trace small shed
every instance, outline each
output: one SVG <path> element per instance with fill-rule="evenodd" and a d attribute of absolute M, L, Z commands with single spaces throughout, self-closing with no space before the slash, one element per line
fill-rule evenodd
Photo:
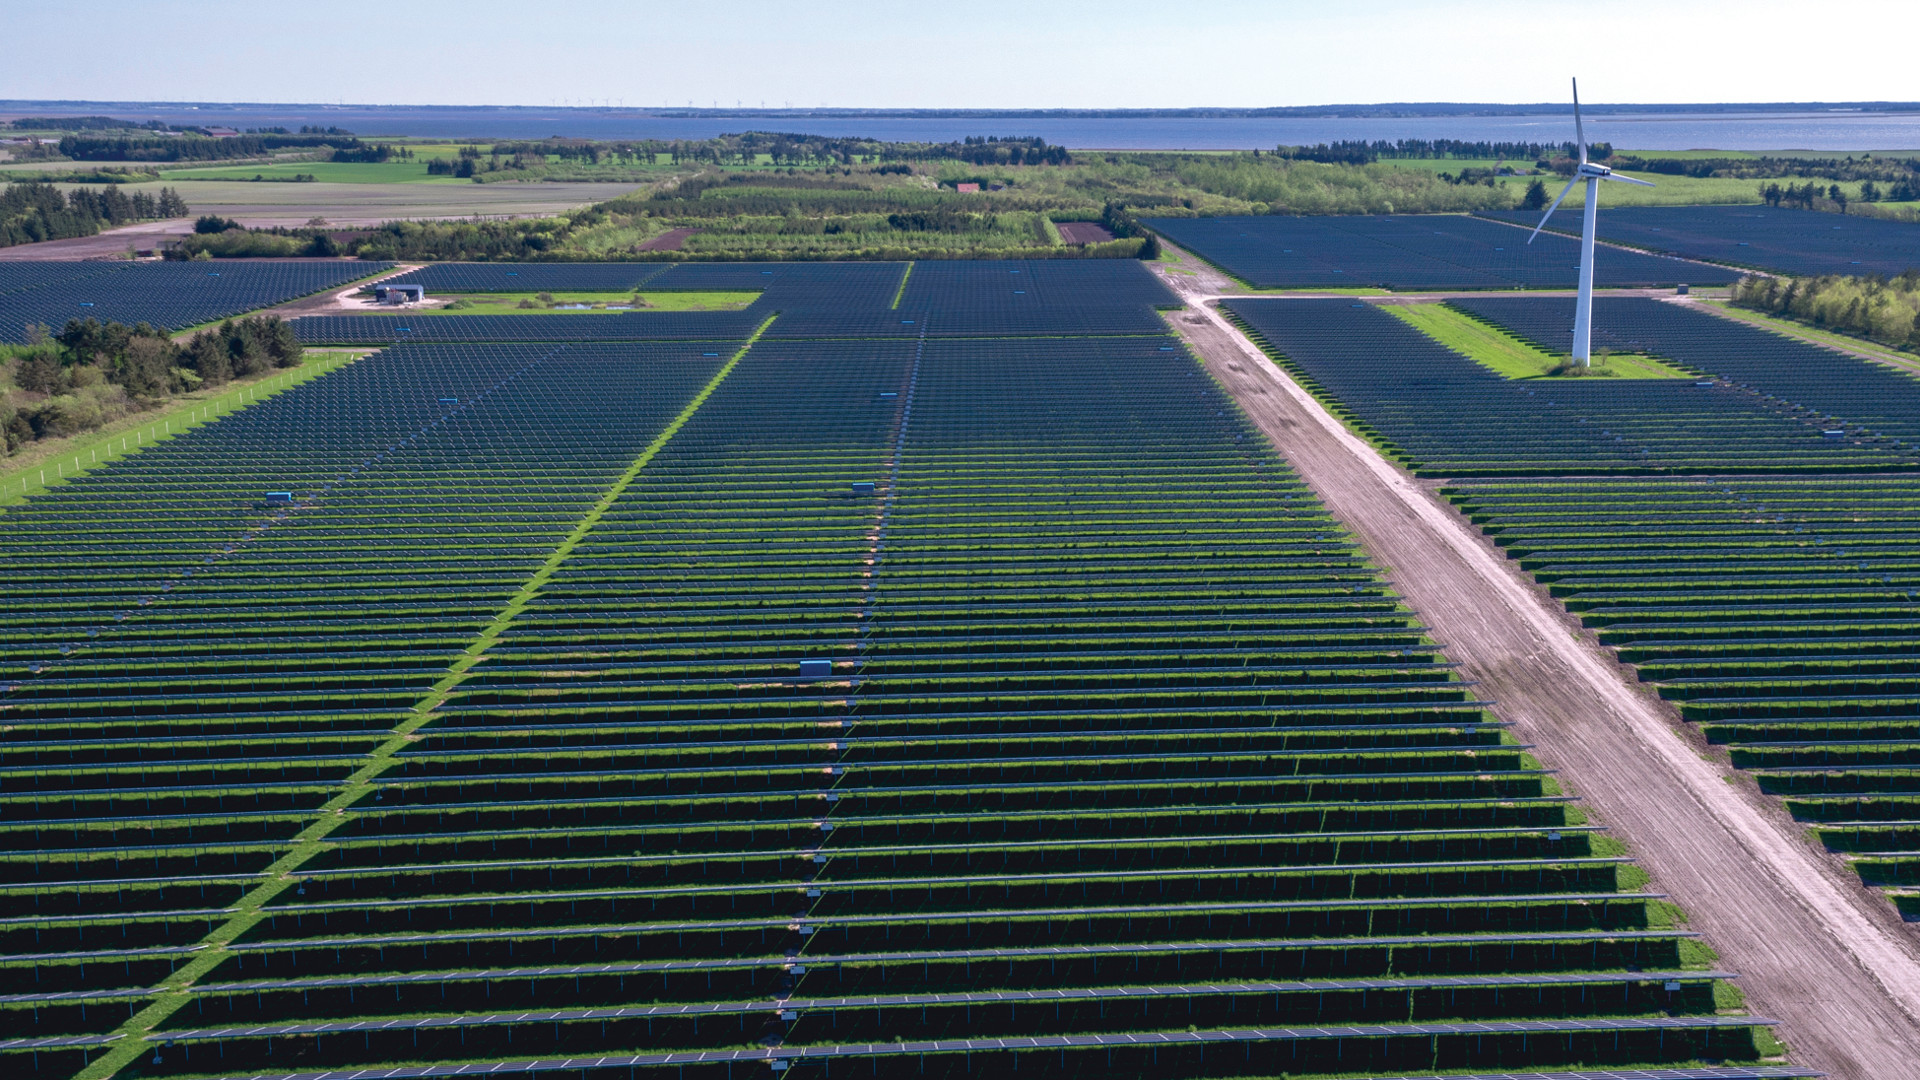
<path fill-rule="evenodd" d="M 421 302 L 425 299 L 424 286 L 409 284 L 386 285 L 377 283 L 374 287 L 374 297 L 378 303 L 396 305 Z"/>

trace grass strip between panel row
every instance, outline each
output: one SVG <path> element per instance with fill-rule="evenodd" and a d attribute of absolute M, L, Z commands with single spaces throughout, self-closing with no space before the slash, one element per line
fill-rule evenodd
<path fill-rule="evenodd" d="M 897 311 L 904 296 L 905 290 L 913 269 L 914 263 L 909 261 L 903 271 L 899 284 L 889 309 Z"/>
<path fill-rule="evenodd" d="M 207 950 L 168 976 L 154 1002 L 115 1030 L 120 1038 L 78 1074 L 78 1080 L 106 1080 L 153 1048 L 142 1037 L 192 999 L 185 990 L 228 958 L 226 946 L 267 917 L 265 905 L 294 883 L 288 876 L 325 849 L 320 842 L 347 821 L 347 810 L 371 790 L 374 780 L 391 768 L 416 731 L 432 722 L 433 716 L 602 519 L 642 471 L 713 394 L 775 319 L 769 317 L 627 467 L 486 626 L 412 708 L 410 717 L 394 727 L 392 736 L 367 754 L 367 762 L 348 779 L 339 793 L 317 810 L 319 818 L 295 837 L 292 850 L 260 873 L 264 880 L 235 903 L 232 916 L 200 941 Z"/>

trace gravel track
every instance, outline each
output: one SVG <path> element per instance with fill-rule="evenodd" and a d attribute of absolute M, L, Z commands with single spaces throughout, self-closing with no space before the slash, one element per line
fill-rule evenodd
<path fill-rule="evenodd" d="M 1887 903 L 1805 834 L 1772 799 L 1710 751 L 1699 737 L 1453 509 L 1353 435 L 1207 304 L 1204 279 L 1167 275 L 1190 305 L 1168 317 L 1217 378 L 1373 557 L 1497 710 L 1615 834 L 1721 954 L 1756 1014 L 1776 1017 L 1796 1062 L 1857 1080 L 1920 1077 L 1920 944 Z"/>

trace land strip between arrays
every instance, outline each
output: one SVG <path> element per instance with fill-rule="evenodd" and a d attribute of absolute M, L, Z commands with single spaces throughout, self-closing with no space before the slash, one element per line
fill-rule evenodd
<path fill-rule="evenodd" d="M 1630 684 L 1623 671 L 1458 516 L 1356 437 L 1191 290 L 1188 310 L 1173 320 L 1213 373 L 1377 562 L 1518 730 L 1620 836 L 1740 972 L 1754 1008 L 1783 1020 L 1781 1033 L 1800 1061 L 1840 1077 L 1879 1078 L 1903 1075 L 1920 1056 L 1920 955 L 1890 909 L 1807 842 L 1797 827 L 1732 770 L 1707 758 L 1684 736 L 1674 712 Z"/>

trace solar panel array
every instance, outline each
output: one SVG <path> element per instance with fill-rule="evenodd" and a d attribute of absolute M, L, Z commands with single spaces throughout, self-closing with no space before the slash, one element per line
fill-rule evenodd
<path fill-rule="evenodd" d="M 1454 485 L 1449 495 L 1572 611 L 1717 744 L 1853 865 L 1867 883 L 1888 889 L 1909 919 L 1920 915 L 1920 764 L 1920 687 L 1914 677 L 1920 630 L 1920 477 L 1784 480 L 1740 476 L 1705 481 L 1559 482 Z"/>
<path fill-rule="evenodd" d="M 388 283 L 422 285 L 429 295 L 452 293 L 683 291 L 758 291 L 779 286 L 799 291 L 823 287 L 842 300 L 877 288 L 886 291 L 877 304 L 882 307 L 894 296 L 905 263 L 867 263 L 855 264 L 727 262 L 708 263 L 580 262 L 523 263 L 435 263 L 391 278 Z"/>
<path fill-rule="evenodd" d="M 56 332 L 74 318 L 133 324 L 143 323 L 174 331 L 245 313 L 341 285 L 388 268 L 390 264 L 334 260 L 295 260 L 275 259 L 208 262 L 42 262 L 0 263 L 0 343 L 25 344 L 28 326 L 45 325 Z"/>
<path fill-rule="evenodd" d="M 1843 429 L 1851 434 L 1872 433 L 1909 446 L 1920 442 L 1920 384 L 1912 373 L 1863 361 L 1842 352 L 1779 334 L 1759 326 L 1732 321 L 1688 305 L 1638 297 L 1601 297 L 1595 299 L 1593 341 L 1596 347 L 1662 356 L 1788 406 L 1826 430 Z M 1563 353 L 1570 351 L 1573 304 L 1570 298 L 1487 297 L 1458 300 L 1452 306 L 1497 325 L 1548 350 Z"/>
<path fill-rule="evenodd" d="M 294 321 L 296 333 L 309 344 L 383 344 L 411 341 L 717 340 L 737 337 L 776 312 L 784 316 L 768 331 L 775 339 L 1151 335 L 1165 332 L 1165 325 L 1153 309 L 1178 305 L 1177 296 L 1153 275 L 1125 260 L 1037 260 L 978 262 L 886 263 L 724 263 L 675 265 L 646 287 L 703 290 L 760 290 L 760 296 L 741 312 L 630 312 L 617 315 L 417 315 L 313 316 Z M 520 264 L 526 274 L 544 267 L 583 275 L 631 273 L 637 264 Z M 495 279 L 511 264 L 444 264 L 449 274 Z"/>
<path fill-rule="evenodd" d="M 291 324 L 298 339 L 309 345 L 385 345 L 409 342 L 560 342 L 678 340 L 721 341 L 743 337 L 766 316 L 750 310 L 733 312 L 631 312 L 611 314 L 473 315 L 319 315 L 296 318 Z"/>
<path fill-rule="evenodd" d="M 1461 215 L 1346 216 L 1310 217 L 1270 215 L 1249 217 L 1157 218 L 1147 222 L 1155 231 L 1256 288 L 1289 289 L 1378 287 L 1401 290 L 1455 289 L 1570 288 L 1578 284 L 1578 241 L 1553 233 L 1543 233 L 1529 245 L 1526 233 L 1503 224 Z M 1596 259 L 1596 284 L 1607 287 L 1731 283 L 1739 276 L 1725 269 L 1636 252 L 1603 250 Z"/>
<path fill-rule="evenodd" d="M 1879 470 L 1910 467 L 1920 460 L 1912 448 L 1876 434 L 1830 439 L 1824 422 L 1779 400 L 1723 383 L 1700 385 L 1688 379 L 1508 379 L 1432 339 L 1401 319 L 1368 303 L 1317 299 L 1229 300 L 1223 305 L 1279 360 L 1417 474 L 1450 477 L 1714 472 L 1723 471 Z M 1539 311 L 1562 307 L 1553 298 L 1520 298 L 1516 305 Z M 1465 310 L 1482 311 L 1510 300 L 1463 300 Z"/>
<path fill-rule="evenodd" d="M 1920 481 L 1910 477 L 1789 480 L 1755 478 L 1752 463 L 1736 452 L 1715 481 L 1455 486 L 1452 496 L 1625 659 L 1747 768 L 1850 859 L 1868 882 L 1895 890 L 1898 902 L 1920 913 L 1920 902 L 1900 889 L 1920 882 L 1908 824 L 1920 802 L 1920 778 L 1904 762 L 1920 741 L 1920 692 L 1909 686 L 1910 656 L 1920 652 L 1920 568 L 1912 527 Z M 1595 343 L 1672 358 L 1821 428 L 1835 446 L 1871 441 L 1909 448 L 1920 434 L 1920 381 L 1906 373 L 1685 306 L 1637 298 L 1598 298 L 1595 309 Z M 1572 304 L 1559 298 L 1472 298 L 1453 305 L 1552 350 L 1568 348 Z"/>
<path fill-rule="evenodd" d="M 782 313 L 746 348 L 667 343 L 399 345 L 0 514 L 0 549 L 13 567 L 0 627 L 9 739 L 0 808 L 14 903 L 0 927 L 4 1064 L 67 1076 L 96 1054 L 136 1056 L 143 1076 L 439 1075 L 452 1071 L 722 1077 L 738 1067 L 879 1075 L 1175 1077 L 1581 1067 L 1620 1077 L 1805 1076 L 1759 1063 L 1758 1019 L 1720 1008 L 1725 976 L 1619 851 L 1482 705 L 1338 524 L 1168 335 L 774 338 Z M 958 317 L 1022 306 L 983 263 L 916 301 Z"/>
<path fill-rule="evenodd" d="M 1797 276 L 1832 274 L 1881 274 L 1891 276 L 1920 267 L 1920 225 L 1895 220 L 1754 205 L 1638 207 L 1602 206 L 1597 215 L 1597 237 L 1615 243 L 1735 266 L 1754 267 Z M 1495 212 L 1485 215 L 1532 227 L 1538 220 L 1537 215 L 1519 212 Z M 1547 228 L 1579 235 L 1579 217 L 1557 215 Z"/>

